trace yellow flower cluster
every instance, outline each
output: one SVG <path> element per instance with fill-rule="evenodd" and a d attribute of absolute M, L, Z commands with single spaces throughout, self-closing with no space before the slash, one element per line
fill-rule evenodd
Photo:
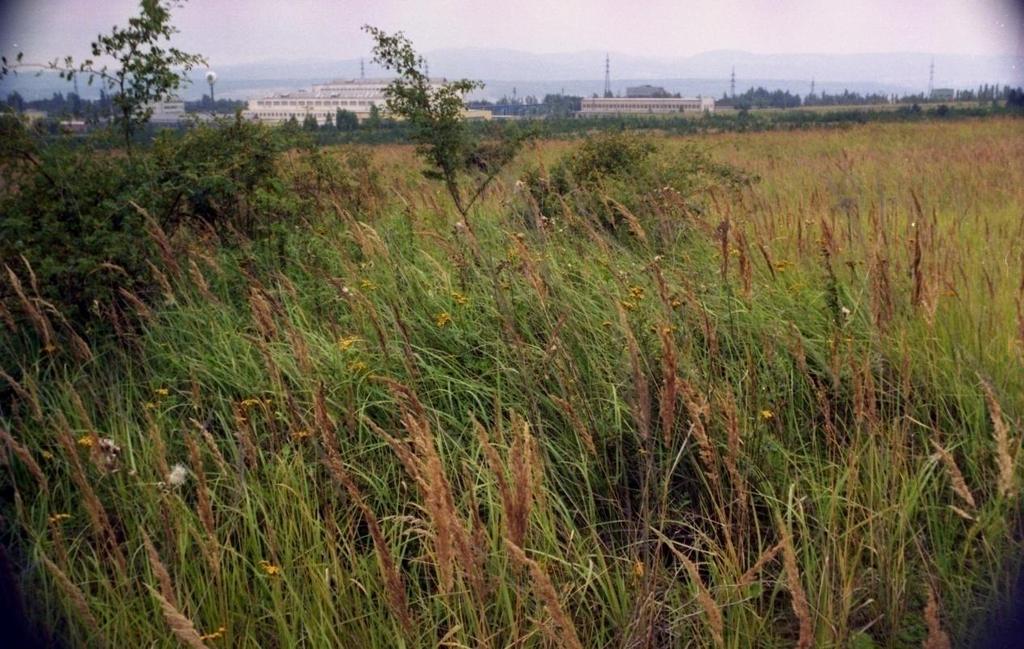
<path fill-rule="evenodd" d="M 338 345 L 341 351 L 347 351 L 351 349 L 353 345 L 361 339 L 357 336 L 353 335 L 349 335 L 340 339 L 338 342 Z"/>
<path fill-rule="evenodd" d="M 281 573 L 281 568 L 265 560 L 261 560 L 259 563 L 259 566 L 267 576 L 279 576 Z"/>
<path fill-rule="evenodd" d="M 220 638 L 224 636 L 226 632 L 226 626 L 221 626 L 214 633 L 207 634 L 200 636 L 200 640 L 205 642 L 206 641 L 215 640 Z"/>
<path fill-rule="evenodd" d="M 435 322 L 438 327 L 442 328 L 448 325 L 452 322 L 452 318 L 448 312 L 440 312 L 435 317 Z"/>

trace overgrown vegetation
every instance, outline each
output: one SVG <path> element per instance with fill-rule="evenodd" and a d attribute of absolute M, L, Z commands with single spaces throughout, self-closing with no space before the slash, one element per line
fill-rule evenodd
<path fill-rule="evenodd" d="M 693 215 L 704 213 L 712 196 L 717 192 L 735 192 L 755 180 L 736 167 L 715 162 L 706 152 L 694 146 L 658 153 L 659 148 L 652 138 L 626 132 L 600 134 L 586 140 L 549 168 L 542 165 L 527 171 L 521 183 L 529 196 L 527 204 L 536 224 L 562 216 L 566 211 L 583 216 L 611 231 L 623 230 L 634 236 L 654 222 L 663 223 L 677 222 L 666 228 L 651 228 L 653 235 L 670 235 L 685 231 L 685 225 Z"/>
<path fill-rule="evenodd" d="M 75 646 L 634 647 L 942 647 L 974 641 L 1020 568 L 1021 414 L 1024 410 L 1024 291 L 1019 263 L 1024 186 L 1019 121 L 1007 119 L 872 125 L 847 130 L 721 135 L 701 141 L 611 133 L 577 143 L 535 142 L 468 201 L 426 149 L 441 178 L 424 176 L 408 147 L 314 149 L 295 127 L 276 131 L 234 121 L 163 137 L 128 158 L 115 151 L 44 145 L 14 122 L 4 122 L 0 294 L 0 432 L 3 535 L 41 639 Z"/>

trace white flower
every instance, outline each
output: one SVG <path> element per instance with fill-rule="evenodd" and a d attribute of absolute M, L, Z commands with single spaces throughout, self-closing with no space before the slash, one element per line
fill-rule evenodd
<path fill-rule="evenodd" d="M 189 471 L 186 466 L 180 463 L 175 463 L 167 477 L 167 483 L 170 485 L 175 487 L 183 485 L 187 480 Z"/>

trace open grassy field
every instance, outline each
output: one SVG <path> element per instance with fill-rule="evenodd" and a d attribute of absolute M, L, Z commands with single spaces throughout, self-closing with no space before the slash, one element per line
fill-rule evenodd
<path fill-rule="evenodd" d="M 354 198 L 309 187 L 320 205 L 303 229 L 269 244 L 222 250 L 200 235 L 168 241 L 153 270 L 160 303 L 137 306 L 143 327 L 114 346 L 77 351 L 85 363 L 62 363 L 42 345 L 17 368 L 4 369 L 14 408 L 0 415 L 6 453 L 2 481 L 13 497 L 2 509 L 31 617 L 76 647 L 925 647 L 963 646 L 1005 599 L 1021 555 L 1021 421 L 1024 409 L 1024 134 L 1020 119 L 1003 118 L 661 140 L 650 164 L 667 174 L 697 148 L 758 180 L 734 190 L 699 183 L 666 187 L 611 210 L 611 223 L 566 206 L 555 216 L 542 214 L 519 177 L 532 168 L 542 178 L 577 142 L 541 142 L 527 149 L 465 223 L 458 219 L 440 185 L 422 178 L 411 148 L 372 149 L 381 191 Z M 26 281 L 23 301 L 37 332 L 60 327 Z M 302 154 L 287 157 L 285 173 L 298 180 L 311 173 Z M 32 332 L 8 329 L 0 345 L 31 347 Z"/>

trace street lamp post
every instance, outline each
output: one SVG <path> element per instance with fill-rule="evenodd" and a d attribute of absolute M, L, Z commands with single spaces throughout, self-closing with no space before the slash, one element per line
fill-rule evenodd
<path fill-rule="evenodd" d="M 217 76 L 215 72 L 211 70 L 208 70 L 205 76 L 206 80 L 209 85 L 210 89 L 211 107 L 211 113 L 216 111 L 215 110 L 214 85 L 217 79 Z"/>

